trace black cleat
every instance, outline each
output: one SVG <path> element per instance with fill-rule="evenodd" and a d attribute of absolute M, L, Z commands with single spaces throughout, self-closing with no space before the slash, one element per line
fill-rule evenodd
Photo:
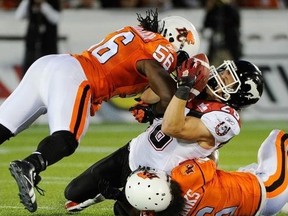
<path fill-rule="evenodd" d="M 34 188 L 39 182 L 40 180 L 40 176 L 36 174 L 34 166 L 30 163 L 26 161 L 17 160 L 11 162 L 10 165 L 9 169 L 11 174 L 14 178 L 15 179 L 18 186 L 19 192 L 20 202 L 24 205 L 27 210 L 31 212 L 35 212 L 37 209 L 36 197 L 35 193 Z M 37 187 L 36 188 L 38 191 Z"/>

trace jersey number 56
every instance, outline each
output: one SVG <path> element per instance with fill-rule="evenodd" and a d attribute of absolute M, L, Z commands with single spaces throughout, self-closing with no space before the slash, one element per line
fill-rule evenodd
<path fill-rule="evenodd" d="M 128 44 L 132 42 L 135 36 L 132 32 L 122 32 L 120 33 L 115 35 L 105 42 L 101 44 L 97 44 L 96 46 L 92 46 L 89 50 L 93 52 L 91 53 L 98 59 L 100 63 L 104 63 L 106 62 L 115 55 L 119 52 L 119 48 L 121 48 L 121 44 L 123 46 L 127 46 Z M 169 49 L 161 45 L 158 45 L 155 51 L 154 51 L 152 55 L 155 60 L 162 64 L 162 65 L 165 70 L 169 70 L 169 69 L 174 61 L 174 57 L 173 56 L 169 51 Z"/>

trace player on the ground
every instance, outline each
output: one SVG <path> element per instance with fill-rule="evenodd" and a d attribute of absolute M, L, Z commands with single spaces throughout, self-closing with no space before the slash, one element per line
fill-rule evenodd
<path fill-rule="evenodd" d="M 135 171 L 128 179 L 125 189 L 126 196 L 131 205 L 139 210 L 145 211 L 141 215 L 157 216 L 162 215 L 179 215 L 183 216 L 198 215 L 236 215 L 240 216 L 245 215 L 249 216 L 258 215 L 265 215 L 267 216 L 276 215 L 288 201 L 288 162 L 287 158 L 288 148 L 288 134 L 280 130 L 274 129 L 265 140 L 260 147 L 258 153 L 258 164 L 252 164 L 242 168 L 234 172 L 217 169 L 217 166 L 214 161 L 207 158 L 197 159 L 184 161 L 173 169 L 170 176 L 162 171 L 144 168 Z M 130 213 L 124 214 L 131 216 L 140 214 L 131 210 Z M 182 194 L 178 193 L 181 188 Z M 127 204 L 126 209 L 130 209 Z M 126 205 L 124 202 L 120 205 Z"/>
<path fill-rule="evenodd" d="M 36 211 L 37 207 L 34 189 L 40 181 L 39 173 L 63 158 L 74 153 L 81 139 L 86 132 L 89 122 L 89 115 L 93 116 L 100 107 L 103 101 L 107 101 L 113 96 L 126 97 L 142 92 L 149 86 L 162 99 L 153 106 L 153 113 L 163 113 L 176 89 L 176 84 L 169 74 L 174 70 L 177 64 L 177 53 L 181 58 L 198 53 L 199 37 L 193 25 L 186 19 L 176 16 L 167 17 L 158 21 L 158 12 L 148 11 L 145 18 L 138 14 L 139 26 L 127 26 L 109 34 L 100 42 L 92 46 L 81 54 L 68 54 L 50 55 L 40 58 L 30 67 L 19 85 L 0 107 L 0 144 L 13 137 L 28 127 L 40 116 L 44 114 L 48 114 L 48 120 L 50 135 L 43 139 L 33 153 L 22 160 L 16 160 L 10 163 L 10 172 L 18 184 L 21 203 L 31 212 Z"/>
<path fill-rule="evenodd" d="M 177 70 L 178 76 L 178 88 L 167 108 L 163 119 L 162 130 L 161 128 L 162 118 L 155 118 L 152 125 L 149 126 L 146 131 L 142 133 L 127 144 L 107 157 L 97 162 L 69 183 L 65 191 L 65 197 L 69 200 L 66 204 L 67 211 L 80 211 L 91 205 L 104 200 L 104 198 L 111 199 L 124 200 L 123 195 L 118 189 L 123 187 L 130 172 L 138 168 L 138 166 L 147 166 L 162 170 L 168 173 L 182 161 L 193 158 L 206 157 L 239 133 L 240 129 L 240 120 L 237 110 L 255 103 L 259 100 L 263 90 L 263 78 L 259 69 L 251 63 L 246 61 L 228 61 L 221 65 L 210 79 L 207 86 L 202 93 L 195 98 L 191 100 L 191 90 L 201 81 L 196 78 L 201 76 L 195 68 L 196 61 L 192 58 L 187 61 Z M 170 123 L 174 121 L 174 117 L 180 121 L 176 123 L 180 127 L 182 132 L 174 129 Z M 115 211 L 122 211 L 120 206 L 116 204 Z M 216 78 L 220 84 L 218 86 L 214 84 Z M 225 98 L 221 96 L 227 94 Z M 175 134 L 172 138 L 173 131 Z M 189 73 L 187 77 L 187 69 Z"/>

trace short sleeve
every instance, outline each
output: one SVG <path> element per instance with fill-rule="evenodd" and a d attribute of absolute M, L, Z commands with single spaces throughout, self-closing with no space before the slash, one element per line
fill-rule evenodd
<path fill-rule="evenodd" d="M 240 126 L 238 121 L 235 117 L 228 113 L 220 111 L 211 111 L 213 112 L 204 113 L 206 114 L 202 115 L 201 120 L 205 125 L 214 137 L 215 138 L 215 142 L 217 146 L 221 143 L 228 142 L 231 138 L 240 133 Z"/>

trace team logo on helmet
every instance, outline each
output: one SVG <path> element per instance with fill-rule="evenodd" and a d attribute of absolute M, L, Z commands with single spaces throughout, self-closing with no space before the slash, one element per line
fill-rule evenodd
<path fill-rule="evenodd" d="M 158 178 L 160 177 L 155 173 L 147 172 L 148 171 L 145 171 L 137 173 L 138 176 L 144 179 L 148 179 L 147 178 L 149 179 Z"/>
<path fill-rule="evenodd" d="M 190 30 L 188 31 L 185 27 L 183 28 L 176 28 L 177 32 L 179 33 L 176 38 L 177 38 L 178 41 L 183 43 L 187 42 L 189 44 L 195 44 L 195 38 L 193 34 Z"/>
<path fill-rule="evenodd" d="M 200 39 L 197 31 L 193 24 L 185 18 L 177 16 L 172 16 L 161 19 L 159 22 L 158 28 L 158 32 L 164 36 L 170 43 L 172 43 L 176 50 L 176 52 L 180 51 L 184 51 L 190 57 L 197 54 L 199 50 L 200 46 Z"/>
<path fill-rule="evenodd" d="M 245 96 L 246 98 L 251 99 L 260 99 L 261 96 L 257 88 L 257 86 L 255 82 L 252 81 L 254 80 L 248 80 L 244 83 L 247 85 L 250 85 L 250 89 L 247 93 L 249 94 Z"/>

